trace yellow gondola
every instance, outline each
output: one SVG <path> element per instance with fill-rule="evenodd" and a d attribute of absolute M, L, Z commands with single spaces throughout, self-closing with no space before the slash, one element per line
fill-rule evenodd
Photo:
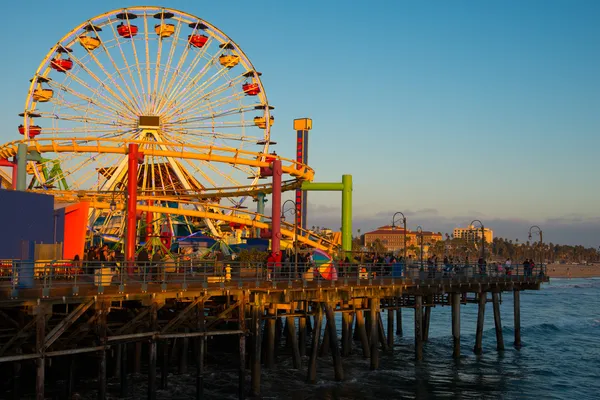
<path fill-rule="evenodd" d="M 53 90 L 51 89 L 38 88 L 34 90 L 33 95 L 33 100 L 37 102 L 48 102 L 53 96 Z"/>
<path fill-rule="evenodd" d="M 90 36 L 82 35 L 78 38 L 81 46 L 85 48 L 86 50 L 91 51 L 95 50 L 96 48 L 100 46 L 101 42 L 99 38 Z"/>
<path fill-rule="evenodd" d="M 166 24 L 162 23 L 164 24 L 159 24 L 155 25 L 155 31 L 158 36 L 162 38 L 167 38 L 171 36 L 175 33 L 175 26 L 172 24 Z"/>
<path fill-rule="evenodd" d="M 255 117 L 254 120 L 254 124 L 261 129 L 266 129 L 266 121 L 264 117 Z M 274 122 L 274 118 L 272 115 L 269 120 L 269 126 L 272 126 Z"/>
<path fill-rule="evenodd" d="M 219 61 L 221 65 L 227 68 L 232 68 L 236 66 L 239 62 L 239 56 L 235 55 L 222 55 L 219 57 Z"/>

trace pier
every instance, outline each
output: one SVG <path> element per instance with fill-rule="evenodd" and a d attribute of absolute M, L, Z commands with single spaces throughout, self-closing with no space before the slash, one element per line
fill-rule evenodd
<path fill-rule="evenodd" d="M 415 360 L 423 360 L 423 343 L 427 341 L 432 307 L 451 306 L 452 322 L 448 329 L 453 335 L 454 350 L 448 357 L 458 357 L 470 349 L 460 348 L 460 306 L 479 307 L 474 352 L 501 351 L 505 348 L 500 311 L 501 296 L 514 295 L 514 346 L 521 346 L 519 302 L 521 291 L 536 290 L 548 280 L 543 266 L 525 275 L 520 270 L 511 275 L 488 272 L 481 274 L 452 274 L 440 271 L 418 272 L 406 271 L 400 276 L 393 276 L 389 265 L 351 266 L 334 280 L 294 272 L 291 268 L 277 267 L 270 273 L 264 265 L 203 265 L 159 266 L 133 265 L 110 273 L 109 279 L 56 265 L 37 265 L 33 288 L 18 288 L 18 262 L 14 262 L 13 271 L 4 274 L 0 283 L 0 369 L 12 379 L 12 388 L 4 388 L 6 395 L 16 399 L 29 393 L 21 393 L 24 371 L 35 371 L 35 397 L 43 400 L 50 385 L 47 375 L 66 382 L 60 393 L 61 398 L 71 398 L 77 374 L 84 358 L 87 371 L 95 369 L 98 399 L 106 399 L 108 375 L 120 378 L 120 391 L 111 395 L 128 396 L 128 374 L 145 371 L 148 379 L 148 399 L 156 398 L 156 387 L 168 387 L 168 371 L 176 366 L 180 373 L 196 371 L 196 398 L 203 398 L 206 355 L 225 351 L 237 353 L 239 373 L 239 399 L 261 395 L 262 368 L 275 368 L 282 356 L 276 352 L 285 337 L 295 369 L 304 368 L 308 385 L 319 379 L 344 380 L 342 358 L 350 356 L 352 347 L 370 361 L 370 370 L 378 369 L 380 353 L 393 351 L 395 337 L 402 334 L 402 313 L 415 312 Z M 482 344 L 486 303 L 492 303 L 497 344 L 496 349 L 483 349 Z M 331 358 L 331 370 L 317 370 L 318 357 Z M 308 365 L 303 365 L 302 356 L 308 356 Z M 338 323 L 341 319 L 341 334 L 338 338 Z M 213 340 L 223 336 L 227 342 Z"/>

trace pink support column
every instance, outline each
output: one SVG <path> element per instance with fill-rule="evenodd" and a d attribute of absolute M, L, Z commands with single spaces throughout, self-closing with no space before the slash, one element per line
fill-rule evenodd
<path fill-rule="evenodd" d="M 280 249 L 281 231 L 281 197 L 282 175 L 282 164 L 280 159 L 277 159 L 272 162 L 272 208 L 272 228 L 271 245 L 272 255 L 277 263 L 280 263 L 282 258 Z"/>
<path fill-rule="evenodd" d="M 138 155 L 138 144 L 132 143 L 134 144 L 129 144 L 128 160 L 127 209 L 126 243 L 126 248 L 125 255 L 126 261 L 131 262 L 135 261 L 135 255 L 137 223 L 136 207 L 137 203 L 137 185 L 138 181 L 137 177 Z M 133 274 L 133 265 L 129 263 L 128 270 L 128 274 Z"/>

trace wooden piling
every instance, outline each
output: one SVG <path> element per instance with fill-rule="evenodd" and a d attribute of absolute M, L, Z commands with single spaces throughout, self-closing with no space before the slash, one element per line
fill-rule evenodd
<path fill-rule="evenodd" d="M 363 310 L 356 310 L 356 322 L 358 334 L 360 339 L 363 352 L 363 358 L 370 358 L 371 353 L 369 345 L 369 342 L 366 330 L 365 323 L 364 314 Z"/>
<path fill-rule="evenodd" d="M 123 345 L 119 344 L 115 346 L 115 349 L 113 359 L 114 363 L 113 376 L 116 378 L 120 377 L 120 373 L 122 357 L 121 358 L 122 346 Z"/>
<path fill-rule="evenodd" d="M 238 309 L 238 326 L 240 331 L 243 332 L 239 336 L 239 358 L 238 381 L 238 396 L 239 400 L 245 400 L 245 380 L 246 358 L 246 323 L 245 319 L 246 311 L 246 303 L 245 294 L 246 293 L 242 292 Z"/>
<path fill-rule="evenodd" d="M 378 369 L 379 363 L 379 349 L 378 342 L 379 344 L 378 335 L 379 327 L 377 314 L 379 306 L 379 299 L 373 298 L 369 300 L 371 326 L 370 327 L 371 334 L 370 335 L 370 369 L 374 370 Z"/>
<path fill-rule="evenodd" d="M 396 311 L 396 335 L 399 336 L 403 336 L 402 316 L 402 310 L 400 307 L 400 301 L 401 300 L 397 299 L 397 305 L 398 307 Z"/>
<path fill-rule="evenodd" d="M 383 351 L 388 351 L 388 346 L 384 328 L 382 316 L 380 311 L 377 311 L 378 339 L 381 345 Z"/>
<path fill-rule="evenodd" d="M 495 329 L 497 344 L 497 351 L 504 351 L 504 345 L 502 327 L 500 309 L 499 295 L 498 292 L 492 292 L 493 311 L 494 313 Z"/>
<path fill-rule="evenodd" d="M 22 368 L 21 362 L 13 362 L 12 391 L 12 396 L 13 400 L 20 400 L 21 396 L 20 395 L 21 373 L 21 366 Z M 17 354 L 21 354 L 22 352 L 20 348 L 17 349 Z"/>
<path fill-rule="evenodd" d="M 453 347 L 453 357 L 457 359 L 460 358 L 460 307 L 461 293 L 451 293 L 452 309 L 452 325 Z"/>
<path fill-rule="evenodd" d="M 299 317 L 298 319 L 299 335 L 299 348 L 300 356 L 302 357 L 306 355 L 306 349 L 307 327 L 307 318 L 305 317 Z M 303 308 L 305 312 L 306 310 L 306 304 L 304 304 Z"/>
<path fill-rule="evenodd" d="M 141 362 L 142 344 L 140 341 L 136 341 L 134 347 L 134 365 L 133 370 L 134 374 L 140 374 L 141 372 Z"/>
<path fill-rule="evenodd" d="M 165 391 L 168 387 L 168 382 L 169 360 L 169 345 L 168 340 L 163 340 L 161 343 L 162 356 L 161 357 L 161 375 L 160 388 Z M 198 351 L 198 349 L 195 350 Z"/>
<path fill-rule="evenodd" d="M 321 357 L 325 357 L 329 355 L 330 343 L 330 338 L 328 334 L 330 328 L 329 321 L 330 320 L 326 320 L 326 323 L 322 342 L 319 351 L 319 356 Z"/>
<path fill-rule="evenodd" d="M 350 353 L 350 348 L 351 340 L 348 338 L 351 337 L 351 321 L 349 312 L 342 312 L 342 337 L 341 341 L 342 351 L 342 356 L 347 357 Z"/>
<path fill-rule="evenodd" d="M 71 399 L 73 394 L 73 390 L 75 385 L 76 380 L 75 378 L 76 360 L 75 355 L 68 356 L 68 361 L 67 374 L 65 386 L 65 395 L 66 399 Z M 120 374 L 120 369 L 119 372 Z"/>
<path fill-rule="evenodd" d="M 521 348 L 520 320 L 520 290 L 513 290 L 514 302 L 514 345 L 517 349 Z"/>
<path fill-rule="evenodd" d="M 253 314 L 252 326 L 253 334 L 251 358 L 251 394 L 256 397 L 260 396 L 261 372 L 261 320 L 263 309 L 259 302 L 257 300 L 252 308 Z"/>
<path fill-rule="evenodd" d="M 127 375 L 128 369 L 128 344 L 126 343 L 122 345 L 123 347 L 121 355 L 122 357 L 120 375 L 120 397 L 127 397 L 128 389 Z"/>
<path fill-rule="evenodd" d="M 421 295 L 416 295 L 415 298 L 415 357 L 416 361 L 421 361 L 423 358 L 423 343 L 422 338 L 423 316 L 423 300 Z"/>
<path fill-rule="evenodd" d="M 394 311 L 389 309 L 386 311 L 387 317 L 387 341 L 388 347 L 390 351 L 393 351 L 394 343 Z M 391 304 L 391 299 L 389 304 L 390 306 Z"/>
<path fill-rule="evenodd" d="M 188 361 L 189 343 L 189 338 L 183 337 L 180 342 L 179 366 L 179 374 L 186 374 L 187 372 Z M 189 334 L 189 328 L 185 328 L 185 332 Z"/>
<path fill-rule="evenodd" d="M 319 347 L 319 343 L 321 332 L 321 327 L 323 315 L 322 310 L 323 312 L 321 303 L 315 303 L 315 305 L 313 308 L 315 313 L 314 318 L 314 328 L 312 334 L 312 344 L 311 349 L 308 369 L 307 376 L 307 383 L 316 383 L 316 375 L 317 359 Z"/>
<path fill-rule="evenodd" d="M 268 310 L 268 318 L 266 321 L 266 341 L 265 368 L 271 369 L 275 367 L 275 351 L 276 329 L 276 313 L 275 309 L 272 304 Z"/>
<path fill-rule="evenodd" d="M 474 353 L 478 355 L 482 353 L 482 338 L 483 332 L 485 311 L 486 297 L 486 293 L 481 291 L 478 295 L 478 315 L 477 322 L 476 337 L 474 349 Z"/>
<path fill-rule="evenodd" d="M 107 361 L 106 350 L 104 347 L 100 352 L 98 366 L 98 400 L 105 400 L 107 391 L 107 382 L 106 375 Z M 98 320 L 98 342 L 100 346 L 104 346 L 106 344 L 107 330 L 107 324 L 108 304 L 103 302 L 97 305 Z"/>
<path fill-rule="evenodd" d="M 45 337 L 46 315 L 46 310 L 42 307 L 36 307 L 36 351 L 40 354 L 42 354 Z M 44 400 L 45 396 L 44 390 L 45 374 L 45 357 L 40 357 L 36 359 L 36 400 Z"/>
<path fill-rule="evenodd" d="M 201 336 L 197 339 L 196 344 L 196 399 L 203 399 L 203 387 L 204 389 L 203 380 L 204 373 L 205 343 L 206 339 L 205 336 Z M 204 300 L 200 300 L 196 308 L 196 329 L 200 332 L 205 332 L 205 313 Z"/>
<path fill-rule="evenodd" d="M 301 362 L 300 353 L 298 346 L 298 339 L 296 333 L 296 328 L 295 324 L 294 317 L 286 317 L 286 322 L 292 353 L 293 367 L 298 370 L 301 366 Z"/>
<path fill-rule="evenodd" d="M 423 330 L 422 335 L 423 333 L 423 342 L 428 342 L 431 311 L 431 306 L 428 305 L 424 307 Z M 428 302 L 431 300 L 426 298 L 426 301 Z"/>
<path fill-rule="evenodd" d="M 329 327 L 329 339 L 330 345 L 333 361 L 334 373 L 334 377 L 336 381 L 342 381 L 344 378 L 343 370 L 340 352 L 340 349 L 338 345 L 337 334 L 334 311 L 333 310 L 334 304 L 327 303 L 326 308 L 326 315 Z"/>
<path fill-rule="evenodd" d="M 156 400 L 156 384 L 157 350 L 157 344 L 155 339 L 151 338 L 149 343 L 148 350 L 148 389 L 147 396 L 148 400 Z M 153 303 L 149 315 L 150 319 L 149 326 L 151 331 L 157 331 L 157 312 L 158 308 L 156 303 Z"/>

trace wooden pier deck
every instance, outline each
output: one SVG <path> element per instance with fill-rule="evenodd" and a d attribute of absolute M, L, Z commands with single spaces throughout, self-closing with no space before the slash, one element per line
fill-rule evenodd
<path fill-rule="evenodd" d="M 344 380 L 342 358 L 350 355 L 352 346 L 370 360 L 370 369 L 378 369 L 380 351 L 393 351 L 395 337 L 403 333 L 402 310 L 415 312 L 415 360 L 423 358 L 423 343 L 428 340 L 431 310 L 435 306 L 449 306 L 452 310 L 453 357 L 460 357 L 460 307 L 466 304 L 477 304 L 478 315 L 474 353 L 481 353 L 484 315 L 487 302 L 492 303 L 498 351 L 504 349 L 500 305 L 502 293 L 514 295 L 514 345 L 520 347 L 520 291 L 538 290 L 541 284 L 548 281 L 543 269 L 534 273 L 506 275 L 488 274 L 464 276 L 439 272 L 395 277 L 383 267 L 379 270 L 369 268 L 367 274 L 352 273 L 340 274 L 337 280 L 301 279 L 294 273 L 274 274 L 271 281 L 262 272 L 246 275 L 233 273 L 210 279 L 215 273 L 181 272 L 163 273 L 156 282 L 123 272 L 108 284 L 97 286 L 92 276 L 65 277 L 60 275 L 37 277 L 30 288 L 20 288 L 13 278 L 0 281 L 0 370 L 13 376 L 13 384 L 3 391 L 15 399 L 22 395 L 22 365 L 35 362 L 36 399 L 43 399 L 48 384 L 44 380 L 47 370 L 59 365 L 66 382 L 64 397 L 72 393 L 78 360 L 87 355 L 97 361 L 96 369 L 98 398 L 106 398 L 108 372 L 121 380 L 120 395 L 125 397 L 130 389 L 127 384 L 128 373 L 141 372 L 143 363 L 148 376 L 148 399 L 155 399 L 157 386 L 166 387 L 170 365 L 175 359 L 180 371 L 187 371 L 190 360 L 195 367 L 197 398 L 202 398 L 206 354 L 224 350 L 208 343 L 207 338 L 226 335 L 234 343 L 239 363 L 239 399 L 260 395 L 261 368 L 275 368 L 276 352 L 283 328 L 288 339 L 294 368 L 302 368 L 302 357 L 307 355 L 306 382 L 315 382 L 317 378 L 317 357 L 330 355 L 335 379 Z M 246 383 L 247 371 L 250 376 L 250 388 Z M 341 338 L 337 333 L 341 321 Z"/>

